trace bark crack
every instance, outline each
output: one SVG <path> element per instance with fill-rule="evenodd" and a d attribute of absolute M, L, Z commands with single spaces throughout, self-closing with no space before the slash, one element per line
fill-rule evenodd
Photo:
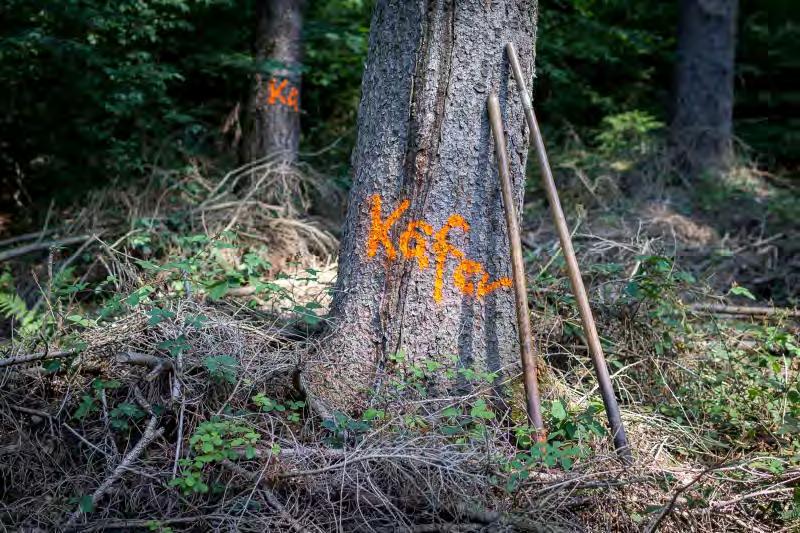
<path fill-rule="evenodd" d="M 452 77 L 455 42 L 455 0 L 434 0 L 428 6 L 428 12 L 432 23 L 427 23 L 423 41 L 423 61 L 418 63 L 415 75 L 427 76 L 428 66 L 432 59 L 432 51 L 428 47 L 438 43 L 441 51 L 437 56 L 438 63 L 433 110 L 433 121 L 429 126 L 424 123 L 427 117 L 414 116 L 420 107 L 415 101 L 411 108 L 412 115 L 409 121 L 415 129 L 413 139 L 406 154 L 406 174 L 404 183 L 411 181 L 411 197 L 415 199 L 410 211 L 413 219 L 421 218 L 434 180 L 433 175 L 438 167 L 433 159 L 440 156 L 439 148 L 443 140 L 443 128 L 446 106 Z M 393 351 L 399 350 L 403 343 L 403 339 L 406 305 L 413 265 L 410 263 L 403 266 L 395 290 L 395 303 L 394 314 L 387 309 L 387 318 L 395 316 L 397 323 Z M 441 4 L 441 12 L 437 14 L 432 13 Z M 434 33 L 444 33 L 438 40 Z"/>

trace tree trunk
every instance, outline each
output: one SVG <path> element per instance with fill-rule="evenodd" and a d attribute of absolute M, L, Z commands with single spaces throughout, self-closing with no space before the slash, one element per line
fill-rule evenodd
<path fill-rule="evenodd" d="M 381 380 L 388 357 L 400 353 L 409 362 L 457 360 L 460 366 L 500 372 L 519 360 L 514 301 L 510 286 L 510 252 L 486 104 L 490 90 L 498 93 L 503 109 L 517 210 L 521 214 L 528 141 L 520 95 L 510 74 L 504 48 L 510 40 L 517 45 L 528 78 L 533 74 L 537 0 L 379 0 L 374 11 L 358 121 L 358 137 L 353 156 L 354 177 L 340 251 L 339 274 L 332 305 L 332 335 L 326 351 L 334 354 L 331 361 L 310 371 L 333 404 L 350 408 Z M 453 387 L 440 372 L 428 377 L 439 391 Z"/>
<path fill-rule="evenodd" d="M 681 0 L 675 78 L 675 98 L 671 131 L 671 138 L 677 162 L 682 170 L 693 176 L 708 172 L 725 170 L 731 162 L 732 150 L 732 121 L 734 98 L 733 90 L 736 31 L 737 0 Z"/>
<path fill-rule="evenodd" d="M 242 150 L 243 164 L 269 155 L 279 155 L 285 162 L 294 162 L 297 158 L 300 130 L 299 122 L 302 48 L 301 44 L 303 0 L 257 0 L 256 5 L 257 26 L 255 40 L 255 53 L 257 69 L 248 107 Z"/>

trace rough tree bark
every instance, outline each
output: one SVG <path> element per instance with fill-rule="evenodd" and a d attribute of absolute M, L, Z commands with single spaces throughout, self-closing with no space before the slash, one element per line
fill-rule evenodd
<path fill-rule="evenodd" d="M 516 42 L 528 78 L 533 74 L 537 0 L 379 0 L 374 10 L 358 120 L 358 137 L 353 156 L 354 177 L 340 251 L 339 274 L 332 305 L 333 330 L 326 350 L 332 359 L 310 370 L 312 380 L 322 384 L 329 402 L 352 408 L 380 380 L 387 357 L 400 351 L 411 361 L 443 359 L 456 354 L 461 365 L 491 371 L 500 371 L 519 360 L 513 295 L 510 289 L 510 253 L 486 105 L 490 90 L 499 95 L 504 115 L 518 214 L 522 207 L 528 139 L 520 96 L 509 70 L 504 48 L 508 41 Z"/>
<path fill-rule="evenodd" d="M 678 30 L 677 60 L 675 74 L 675 97 L 671 130 L 671 137 L 677 164 L 691 176 L 723 170 L 730 164 L 732 152 L 732 126 L 734 95 L 734 65 L 738 0 L 681 0 Z"/>
<path fill-rule="evenodd" d="M 256 0 L 256 16 L 255 55 L 258 68 L 247 108 L 241 156 L 243 164 L 268 155 L 279 155 L 284 161 L 293 162 L 297 159 L 300 130 L 299 114 L 300 106 L 301 71 L 302 48 L 301 44 L 303 0 Z"/>

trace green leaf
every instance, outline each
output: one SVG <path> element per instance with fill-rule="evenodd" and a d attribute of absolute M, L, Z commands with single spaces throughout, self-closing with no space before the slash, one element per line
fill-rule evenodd
<path fill-rule="evenodd" d="M 191 348 L 184 335 L 181 335 L 175 339 L 170 339 L 160 342 L 157 346 L 158 348 L 166 350 L 171 356 L 175 357 Z"/>
<path fill-rule="evenodd" d="M 558 400 L 554 400 L 551 405 L 551 414 L 555 420 L 560 421 L 564 421 L 567 417 L 567 412 L 563 404 Z"/>
<path fill-rule="evenodd" d="M 472 408 L 470 412 L 470 416 L 474 418 L 478 418 L 488 420 L 494 419 L 495 415 L 486 405 L 485 400 L 481 399 L 476 401 Z"/>
<path fill-rule="evenodd" d="M 184 322 L 186 326 L 193 327 L 200 330 L 203 326 L 209 319 L 205 316 L 201 314 L 195 315 L 190 315 L 186 317 Z"/>
<path fill-rule="evenodd" d="M 49 362 L 45 363 L 44 368 L 46 372 L 51 373 L 57 372 L 61 368 L 62 364 L 61 360 L 57 359 L 47 361 Z"/>
<path fill-rule="evenodd" d="M 79 507 L 82 512 L 86 513 L 90 513 L 94 511 L 95 507 L 91 495 L 85 495 L 80 498 L 79 503 Z"/>
<path fill-rule="evenodd" d="M 461 409 L 457 407 L 452 406 L 445 409 L 441 412 L 441 416 L 447 418 L 451 418 L 456 417 L 462 414 Z"/>
<path fill-rule="evenodd" d="M 642 294 L 641 288 L 639 284 L 635 281 L 631 281 L 626 285 L 625 289 L 625 293 L 631 297 L 637 299 L 641 298 Z"/>
<path fill-rule="evenodd" d="M 173 312 L 156 307 L 150 310 L 149 315 L 148 325 L 156 325 L 167 319 L 173 318 L 176 316 Z"/>
<path fill-rule="evenodd" d="M 756 297 L 746 288 L 742 286 L 736 285 L 729 290 L 729 294 L 746 297 L 751 300 L 756 300 Z"/>
<path fill-rule="evenodd" d="M 116 408 L 111 411 L 111 416 L 118 415 L 124 415 L 133 418 L 138 418 L 144 415 L 144 412 L 135 405 L 135 404 L 124 402 L 119 404 Z"/>
<path fill-rule="evenodd" d="M 222 355 L 220 356 L 213 356 L 204 358 L 203 361 L 205 367 L 214 378 L 225 380 L 232 384 L 236 382 L 237 370 L 239 363 L 237 359 L 227 355 Z"/>
<path fill-rule="evenodd" d="M 104 319 L 108 318 L 116 312 L 122 308 L 121 301 L 122 303 L 122 297 L 120 294 L 116 294 L 106 301 L 106 302 L 100 310 L 99 315 L 100 319 Z"/>
<path fill-rule="evenodd" d="M 369 408 L 363 413 L 362 418 L 363 421 L 368 422 L 377 419 L 383 418 L 384 414 L 384 411 L 379 409 Z"/>
<path fill-rule="evenodd" d="M 75 412 L 73 417 L 79 420 L 83 419 L 86 416 L 93 411 L 96 410 L 95 401 L 93 397 L 88 395 L 83 395 L 81 402 Z"/>
<path fill-rule="evenodd" d="M 87 319 L 82 316 L 77 314 L 74 314 L 67 316 L 67 320 L 73 323 L 86 327 L 93 325 L 93 320 Z"/>
<path fill-rule="evenodd" d="M 224 280 L 212 284 L 206 287 L 209 297 L 213 300 L 219 300 L 225 295 L 227 291 L 230 286 L 228 281 Z"/>
<path fill-rule="evenodd" d="M 135 262 L 142 268 L 147 271 L 155 271 L 160 270 L 161 267 L 155 263 L 145 260 L 141 260 L 137 259 Z"/>
<path fill-rule="evenodd" d="M 156 290 L 149 285 L 145 285 L 132 293 L 124 300 L 126 304 L 131 307 L 136 307 L 144 299 Z"/>

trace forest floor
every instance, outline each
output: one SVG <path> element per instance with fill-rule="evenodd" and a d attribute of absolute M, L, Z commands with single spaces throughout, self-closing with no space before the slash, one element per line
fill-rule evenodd
<path fill-rule="evenodd" d="M 0 361 L 0 526 L 7 530 L 500 531 L 794 531 L 800 526 L 800 347 L 796 306 L 800 267 L 796 192 L 778 178 L 743 166 L 724 179 L 685 185 L 640 187 L 622 168 L 579 172 L 570 152 L 555 160 L 574 237 L 634 453 L 634 465 L 618 462 L 610 444 L 578 317 L 546 206 L 534 186 L 527 194 L 524 237 L 536 344 L 543 357 L 542 386 L 549 437 L 546 446 L 533 446 L 525 421 L 518 376 L 506 378 L 507 397 L 494 398 L 496 376 L 445 362 L 420 366 L 398 357 L 390 363 L 392 391 L 363 413 L 330 412 L 305 385 L 302 369 L 319 354 L 336 266 L 336 223 L 306 216 L 321 199 L 344 198 L 309 168 L 287 169 L 266 160 L 215 179 L 198 163 L 187 171 L 155 175 L 147 188 L 115 188 L 95 193 L 83 205 L 49 217 L 62 222 L 24 240 L 3 241 L 0 310 L 6 318 L 4 354 Z M 474 385 L 469 396 L 441 398 L 427 395 L 426 375 L 454 371 Z M 741 305 L 762 308 L 742 314 Z"/>

